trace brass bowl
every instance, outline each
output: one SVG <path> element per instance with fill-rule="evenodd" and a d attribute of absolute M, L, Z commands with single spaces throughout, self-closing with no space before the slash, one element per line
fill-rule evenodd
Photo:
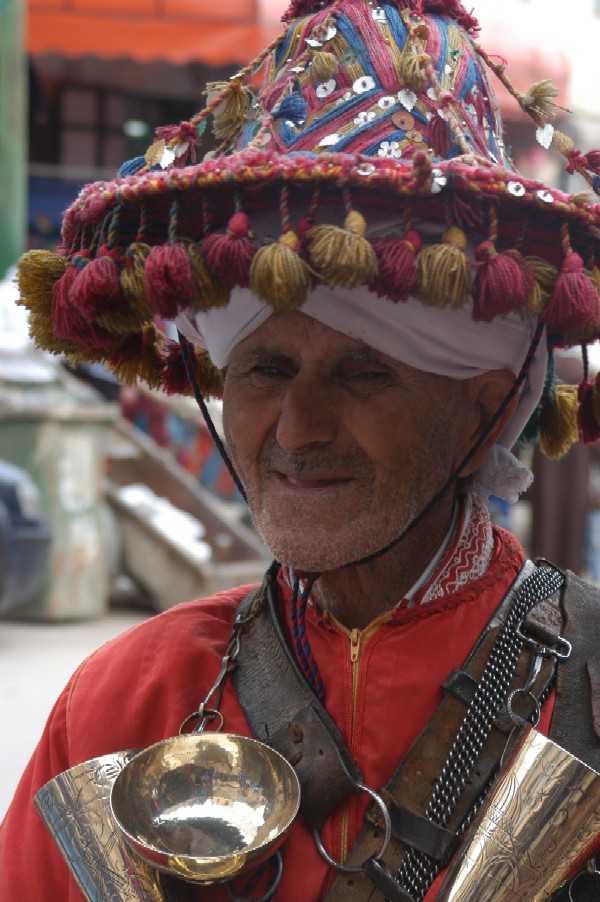
<path fill-rule="evenodd" d="M 136 755 L 117 776 L 111 791 L 111 809 L 117 825 L 127 841 L 140 856 L 159 869 L 193 883 L 207 884 L 229 879 L 270 856 L 280 845 L 297 813 L 300 800 L 300 786 L 294 769 L 280 754 L 264 744 L 253 739 L 227 733 L 198 733 L 177 736 L 157 743 Z"/>

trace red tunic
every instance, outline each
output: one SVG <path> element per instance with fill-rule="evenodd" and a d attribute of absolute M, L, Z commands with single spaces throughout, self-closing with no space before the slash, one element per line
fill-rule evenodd
<path fill-rule="evenodd" d="M 2 899 L 24 902 L 80 902 L 83 898 L 33 805 L 32 797 L 43 784 L 72 765 L 119 750 L 143 747 L 177 733 L 184 718 L 198 707 L 219 672 L 235 609 L 250 587 L 239 587 L 210 598 L 178 606 L 139 625 L 100 648 L 79 667 L 55 705 L 37 749 L 21 781 L 11 807 L 0 830 L 0 883 Z M 387 611 L 363 631 L 348 631 L 311 607 L 307 610 L 307 633 L 324 682 L 327 710 L 335 720 L 368 785 L 377 788 L 385 784 L 441 700 L 441 684 L 450 671 L 462 663 L 523 564 L 523 551 L 511 535 L 494 527 L 494 552 L 487 573 L 450 595 L 416 608 Z M 316 902 L 323 899 L 336 874 L 318 854 L 310 827 L 298 816 L 283 847 L 284 874 L 276 898 L 282 902 Z M 361 828 L 368 799 L 363 795 L 354 797 L 328 820 L 321 833 L 324 845 L 335 859 L 342 860 Z M 229 680 L 221 704 L 226 731 L 249 735 L 249 730 Z M 223 887 L 198 888 L 197 898 L 220 902 L 229 898 Z M 287 590 L 281 582 L 279 594 L 281 617 L 289 627 Z M 244 877 L 234 888 L 243 895 Z"/>

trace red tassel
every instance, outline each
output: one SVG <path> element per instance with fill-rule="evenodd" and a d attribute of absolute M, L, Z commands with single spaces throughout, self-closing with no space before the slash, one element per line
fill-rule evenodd
<path fill-rule="evenodd" d="M 578 388 L 578 403 L 577 418 L 579 434 L 579 440 L 584 444 L 590 444 L 600 440 L 600 425 L 595 417 L 594 408 L 594 384 L 590 382 L 582 382 Z"/>
<path fill-rule="evenodd" d="M 242 212 L 235 212 L 229 221 L 226 232 L 219 232 L 208 235 L 201 243 L 201 251 L 209 269 L 227 288 L 231 289 L 236 286 L 248 287 L 250 266 L 256 251 L 256 245 L 250 240 L 251 233 L 249 216 Z"/>
<path fill-rule="evenodd" d="M 453 145 L 449 127 L 447 120 L 443 118 L 435 111 L 427 127 L 427 143 L 441 158 L 446 159 Z"/>
<path fill-rule="evenodd" d="M 162 362 L 162 385 L 167 394 L 193 395 L 193 388 L 190 383 L 180 345 L 176 342 L 165 343 L 166 349 Z M 220 397 L 222 393 L 222 382 L 219 372 L 213 365 L 205 353 L 196 351 L 193 357 L 194 376 L 204 398 L 210 395 Z"/>
<path fill-rule="evenodd" d="M 394 302 L 405 301 L 414 291 L 417 285 L 418 273 L 416 262 L 416 256 L 422 248 L 422 240 L 416 232 L 411 230 L 400 240 L 390 237 L 373 238 L 371 242 L 377 257 L 379 268 L 379 272 L 369 286 L 379 297 L 387 297 Z"/>
<path fill-rule="evenodd" d="M 124 301 L 119 279 L 119 270 L 116 260 L 118 254 L 105 246 L 100 248 L 96 257 L 88 262 L 82 269 L 78 271 L 70 290 L 70 300 L 90 321 L 100 316 L 113 313 L 122 312 Z"/>
<path fill-rule="evenodd" d="M 569 334 L 577 332 L 598 323 L 599 311 L 598 293 L 591 278 L 585 273 L 582 259 L 579 254 L 573 252 L 568 254 L 563 262 L 561 271 L 555 282 L 548 305 L 543 315 L 550 333 Z"/>
<path fill-rule="evenodd" d="M 473 320 L 489 322 L 498 316 L 507 314 L 516 307 L 525 306 L 535 280 L 534 273 L 517 251 L 511 250 L 499 254 L 492 241 L 486 240 L 479 244 L 474 255 L 479 264 L 473 286 Z"/>
<path fill-rule="evenodd" d="M 91 324 L 78 307 L 73 304 L 70 297 L 73 284 L 78 274 L 75 268 L 71 266 L 53 286 L 53 296 L 51 312 L 52 327 L 58 337 L 75 343 L 78 348 L 83 348 L 91 352 L 105 352 L 112 349 L 118 343 L 118 339 L 115 335 L 100 327 Z"/>
<path fill-rule="evenodd" d="M 198 290 L 187 251 L 184 245 L 177 243 L 153 246 L 145 262 L 145 282 L 147 298 L 152 309 L 160 315 L 169 318 L 176 316 L 179 311 L 193 306 L 197 298 Z"/>
<path fill-rule="evenodd" d="M 70 267 L 52 287 L 52 295 L 51 318 L 53 331 L 60 338 L 71 339 L 77 335 L 77 329 L 82 316 L 77 309 L 73 309 L 69 299 L 71 287 L 78 274 L 74 267 Z"/>

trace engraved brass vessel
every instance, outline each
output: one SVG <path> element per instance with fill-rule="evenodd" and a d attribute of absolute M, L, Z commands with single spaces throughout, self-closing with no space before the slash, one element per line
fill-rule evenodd
<path fill-rule="evenodd" d="M 297 813 L 300 800 L 300 786 L 294 769 L 283 757 L 260 741 L 232 734 L 203 732 L 172 737 L 141 751 L 128 750 L 85 762 L 58 775 L 38 792 L 34 803 L 88 902 L 165 902 L 182 897 L 182 882 L 204 884 L 228 880 L 269 857 L 279 848 Z"/>
<path fill-rule="evenodd" d="M 582 868 L 586 860 L 598 852 L 600 828 L 600 775 L 554 742 L 528 726 L 520 738 L 507 765 L 493 786 L 457 855 L 436 898 L 436 902 L 542 902 L 551 898 L 559 888 Z"/>

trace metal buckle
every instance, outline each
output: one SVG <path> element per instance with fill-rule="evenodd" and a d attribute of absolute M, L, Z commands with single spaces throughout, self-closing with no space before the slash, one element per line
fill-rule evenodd
<path fill-rule="evenodd" d="M 552 657 L 558 660 L 565 660 L 569 658 L 572 651 L 572 645 L 568 640 L 561 636 L 557 636 L 557 641 L 555 646 L 548 646 L 539 642 L 522 631 L 522 622 L 515 630 L 517 636 L 530 648 L 537 654 L 546 657 Z"/>

